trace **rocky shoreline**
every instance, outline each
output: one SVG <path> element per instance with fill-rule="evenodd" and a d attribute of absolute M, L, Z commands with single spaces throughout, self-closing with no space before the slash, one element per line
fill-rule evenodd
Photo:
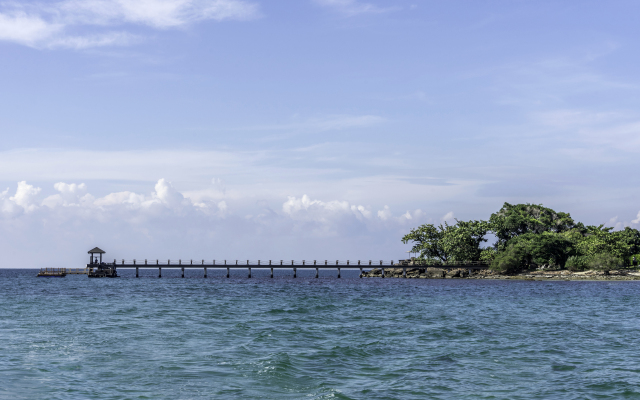
<path fill-rule="evenodd" d="M 622 270 L 600 271 L 591 270 L 578 272 L 574 272 L 566 270 L 556 271 L 541 270 L 523 272 L 518 274 L 510 275 L 505 275 L 489 270 L 471 270 L 460 268 L 447 270 L 440 268 L 420 268 L 412 267 L 406 269 L 406 278 L 411 279 L 487 279 L 520 280 L 561 280 L 565 281 L 570 280 L 640 280 L 640 271 L 636 270 Z M 385 278 L 403 278 L 403 268 L 384 268 L 384 272 Z M 363 272 L 362 278 L 382 278 L 382 270 L 378 268 L 369 271 Z"/>

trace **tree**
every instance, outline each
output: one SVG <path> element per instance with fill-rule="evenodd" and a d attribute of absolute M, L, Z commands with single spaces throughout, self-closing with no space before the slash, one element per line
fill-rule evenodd
<path fill-rule="evenodd" d="M 577 254 L 589 257 L 593 257 L 599 254 L 608 254 L 617 259 L 620 259 L 627 263 L 631 262 L 630 258 L 640 250 L 640 232 L 636 229 L 627 227 L 623 230 L 614 232 L 612 227 L 597 226 L 586 226 L 581 237 L 573 234 L 574 244 Z"/>
<path fill-rule="evenodd" d="M 573 255 L 574 251 L 572 246 L 572 242 L 560 234 L 552 232 L 543 232 L 539 234 L 531 233 L 526 233 L 515 238 L 510 241 L 510 245 L 520 245 L 526 266 L 528 268 L 545 264 L 550 264 L 564 267 L 565 263 L 569 256 Z"/>
<path fill-rule="evenodd" d="M 504 249 L 512 238 L 528 233 L 539 234 L 543 232 L 552 232 L 559 233 L 567 231 L 576 227 L 577 225 L 568 213 L 554 211 L 541 205 L 528 204 L 522 204 L 512 205 L 505 202 L 502 208 L 497 212 L 491 215 L 489 221 L 490 227 L 490 231 L 494 233 L 498 240 L 496 244 L 498 249 Z"/>
<path fill-rule="evenodd" d="M 588 266 L 591 269 L 607 271 L 620 267 L 623 263 L 622 259 L 616 257 L 610 253 L 599 253 L 589 259 Z"/>
<path fill-rule="evenodd" d="M 527 264 L 527 249 L 520 243 L 513 243 L 508 245 L 508 246 L 505 250 L 498 253 L 490 264 L 491 269 L 498 272 L 510 274 L 520 272 Z"/>
<path fill-rule="evenodd" d="M 488 225 L 486 221 L 456 221 L 456 224 L 450 225 L 446 222 L 437 226 L 433 224 L 424 224 L 410 232 L 401 239 L 403 243 L 413 242 L 412 252 L 420 253 L 420 258 L 431 260 L 438 260 L 443 262 L 452 261 L 466 261 L 479 260 L 482 250 L 480 246 L 482 242 L 486 242 L 485 236 L 488 229 Z"/>

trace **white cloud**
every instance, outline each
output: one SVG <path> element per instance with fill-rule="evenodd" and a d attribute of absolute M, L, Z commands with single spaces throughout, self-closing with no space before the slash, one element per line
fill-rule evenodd
<path fill-rule="evenodd" d="M 332 9 L 340 13 L 348 16 L 352 16 L 360 14 L 383 13 L 397 9 L 391 7 L 387 8 L 383 8 L 370 3 L 361 2 L 356 0 L 315 0 L 315 3 Z"/>
<path fill-rule="evenodd" d="M 442 216 L 441 220 L 443 223 L 446 222 L 450 224 L 455 223 L 455 216 L 453 212 L 454 211 L 451 211 Z"/>
<path fill-rule="evenodd" d="M 388 220 L 392 215 L 390 209 L 388 205 L 385 205 L 383 209 L 384 210 L 379 210 L 377 213 L 378 218 L 379 218 L 384 221 L 384 220 Z"/>
<path fill-rule="evenodd" d="M 639 211 L 636 217 L 637 217 L 636 219 L 632 220 L 632 223 L 636 224 L 640 223 L 640 211 Z"/>
<path fill-rule="evenodd" d="M 383 221 L 387 221 L 395 223 L 399 223 L 401 225 L 412 224 L 419 225 L 425 223 L 426 215 L 421 209 L 417 209 L 412 212 L 408 210 L 403 214 L 397 217 L 394 217 L 389 206 L 385 205 L 381 211 L 380 209 L 377 213 L 378 218 Z"/>
<path fill-rule="evenodd" d="M 20 181 L 18 185 L 15 196 L 9 198 L 9 200 L 13 202 L 17 205 L 23 208 L 25 212 L 31 212 L 39 206 L 35 203 L 38 195 L 41 190 L 40 188 L 36 188 L 33 186 L 26 183 L 26 181 Z"/>
<path fill-rule="evenodd" d="M 28 15 L 24 12 L 4 13 L 0 12 L 0 40 L 10 41 L 29 46 L 34 46 L 38 43 L 49 39 L 57 34 L 63 29 L 63 24 L 48 22 L 35 15 Z"/>
<path fill-rule="evenodd" d="M 13 196 L 10 189 L 0 192 L 0 253 L 0 261 L 7 262 L 11 249 L 19 248 L 29 259 L 44 262 L 44 255 L 35 254 L 33 250 L 34 242 L 46 249 L 47 257 L 51 254 L 64 258 L 64 251 L 78 252 L 77 246 L 94 246 L 98 244 L 115 249 L 128 249 L 137 251 L 143 247 L 153 250 L 153 256 L 158 257 L 172 249 L 171 257 L 180 257 L 174 252 L 189 248 L 216 249 L 215 258 L 238 256 L 228 254 L 229 248 L 240 250 L 243 258 L 248 250 L 257 255 L 263 243 L 279 243 L 277 248 L 262 248 L 262 255 L 268 254 L 275 259 L 274 250 L 294 251 L 295 243 L 325 243 L 319 247 L 323 251 L 306 257 L 335 257 L 338 247 L 342 256 L 352 253 L 356 242 L 360 249 L 368 248 L 373 241 L 380 241 L 379 232 L 391 232 L 393 247 L 403 247 L 397 238 L 407 229 L 400 222 L 409 220 L 405 216 L 390 216 L 389 221 L 385 222 L 373 217 L 370 207 L 343 200 L 322 201 L 312 199 L 307 194 L 301 197 L 289 196 L 281 205 L 281 211 L 271 209 L 265 200 L 252 207 L 235 199 L 215 200 L 202 195 L 197 203 L 175 187 L 167 179 L 159 179 L 150 193 L 137 193 L 133 191 L 120 191 L 94 197 L 85 183 L 56 182 L 53 186 L 54 193 L 40 201 L 39 196 L 44 190 L 24 181 L 19 182 Z M 361 252 L 363 258 L 390 257 L 382 245 L 374 251 Z M 409 214 L 413 218 L 419 210 Z"/>
<path fill-rule="evenodd" d="M 306 194 L 299 198 L 292 196 L 288 196 L 288 200 L 282 205 L 283 212 L 291 218 L 298 220 L 309 220 L 325 222 L 333 218 L 344 216 L 352 216 L 360 220 L 371 218 L 371 212 L 365 207 L 361 205 L 351 205 L 349 202 L 336 200 L 326 202 L 318 200 L 311 200 Z"/>
<path fill-rule="evenodd" d="M 84 1 L 68 0 L 50 4 L 44 3 L 5 3 L 0 6 L 0 40 L 9 41 L 37 48 L 43 47 L 48 48 L 63 47 L 79 49 L 93 47 L 115 45 L 127 45 L 140 41 L 140 37 L 125 31 L 107 31 L 112 26 L 139 25 L 155 29 L 165 29 L 183 27 L 203 20 L 247 20 L 258 16 L 258 9 L 256 4 L 240 0 L 152 0 L 136 1 L 114 0 L 90 0 Z M 73 34 L 73 29 L 88 26 L 99 31 L 88 34 Z"/>
<path fill-rule="evenodd" d="M 63 182 L 54 183 L 54 189 L 61 193 L 49 196 L 43 200 L 42 205 L 50 208 L 54 208 L 58 206 L 79 206 L 81 203 L 92 202 L 94 197 L 86 194 L 87 188 L 84 183 L 78 184 L 73 183 L 69 184 Z"/>

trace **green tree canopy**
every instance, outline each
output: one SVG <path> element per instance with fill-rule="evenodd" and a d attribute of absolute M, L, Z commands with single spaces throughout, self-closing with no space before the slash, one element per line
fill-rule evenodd
<path fill-rule="evenodd" d="M 562 235 L 554 232 L 544 232 L 537 234 L 529 232 L 521 235 L 511 240 L 509 245 L 520 245 L 524 257 L 525 267 L 529 268 L 534 265 L 552 264 L 563 267 L 568 257 L 574 254 L 574 250 L 571 241 Z"/>
<path fill-rule="evenodd" d="M 431 260 L 439 260 L 444 262 L 458 260 L 458 261 L 479 260 L 482 249 L 480 247 L 481 243 L 488 240 L 484 238 L 489 228 L 487 221 L 456 221 L 456 224 L 450 225 L 446 222 L 437 226 L 433 224 L 426 224 L 414 229 L 402 238 L 403 243 L 413 242 L 412 252 L 419 253 L 421 258 Z"/>
<path fill-rule="evenodd" d="M 577 225 L 568 213 L 554 211 L 541 205 L 529 204 L 522 204 L 512 205 L 505 202 L 502 208 L 497 212 L 491 215 L 489 220 L 490 228 L 497 238 L 497 248 L 504 248 L 510 240 L 518 236 L 529 233 L 540 234 L 543 232 L 551 232 L 560 233 L 575 228 Z"/>
<path fill-rule="evenodd" d="M 639 252 L 640 246 L 640 232 L 639 230 L 628 227 L 620 231 L 612 231 L 613 228 L 608 228 L 602 225 L 598 226 L 588 226 L 583 229 L 580 236 L 572 232 L 570 236 L 573 242 L 577 255 L 592 257 L 598 254 L 609 254 L 628 262 L 630 257 Z"/>
<path fill-rule="evenodd" d="M 524 268 L 546 264 L 552 264 L 563 267 L 571 256 L 571 269 L 578 269 L 595 265 L 605 265 L 609 268 L 617 263 L 630 264 L 634 255 L 640 254 L 640 231 L 627 227 L 623 230 L 617 231 L 603 225 L 597 226 L 586 226 L 579 222 L 575 222 L 568 213 L 554 211 L 541 205 L 504 203 L 503 207 L 497 212 L 491 215 L 489 221 L 456 221 L 452 226 L 446 223 L 438 225 L 426 224 L 414 229 L 402 238 L 403 243 L 413 243 L 412 252 L 420 253 L 421 258 L 430 260 L 451 261 L 471 261 L 482 260 L 490 263 L 498 270 L 512 272 Z M 489 233 L 493 233 L 497 239 L 495 246 L 481 249 L 481 243 L 488 241 L 485 237 Z"/>

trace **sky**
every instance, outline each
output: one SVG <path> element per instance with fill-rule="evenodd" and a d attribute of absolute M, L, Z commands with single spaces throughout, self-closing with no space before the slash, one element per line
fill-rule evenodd
<path fill-rule="evenodd" d="M 106 250 L 105 259 L 394 260 L 408 257 L 401 237 L 420 224 L 488 218 L 506 202 L 543 204 L 588 224 L 640 228 L 640 26 L 638 1 L 557 1 L 277 0 L 56 0 L 0 2 L 0 267 L 79 267 L 88 260 L 87 251 L 97 245 Z"/>

